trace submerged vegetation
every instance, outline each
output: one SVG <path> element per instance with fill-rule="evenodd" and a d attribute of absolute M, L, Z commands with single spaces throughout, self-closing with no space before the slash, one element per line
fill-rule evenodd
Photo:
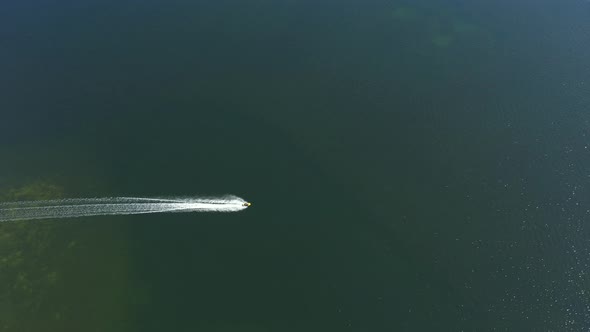
<path fill-rule="evenodd" d="M 37 314 L 48 294 L 60 281 L 60 272 L 56 271 L 51 259 L 47 254 L 54 243 L 54 234 L 51 230 L 50 224 L 36 225 L 21 223 L 2 223 L 0 227 L 0 302 L 2 309 L 0 313 L 0 320 L 3 329 L 25 328 L 26 322 L 24 314 Z M 0 192 L 0 200 L 5 201 L 49 199 L 62 197 L 63 191 L 59 186 L 45 182 L 35 182 L 16 188 L 9 188 Z"/>
<path fill-rule="evenodd" d="M 436 9 L 431 9 L 408 6 L 399 6 L 392 9 L 391 16 L 394 23 L 405 31 L 412 31 L 417 34 L 417 44 L 422 44 L 427 41 L 433 47 L 444 49 L 459 44 L 476 44 L 491 45 L 491 37 L 483 28 L 471 22 L 466 21 L 462 18 L 465 15 L 457 15 L 452 12 Z"/>
<path fill-rule="evenodd" d="M 113 320 L 124 321 L 128 316 L 127 300 L 120 294 L 128 294 L 128 257 L 121 254 L 124 242 L 119 239 L 117 234 L 112 234 L 105 246 L 96 238 L 109 231 L 109 227 L 78 227 L 79 223 L 71 223 L 60 221 L 47 220 L 45 221 L 5 222 L 0 224 L 0 331 L 30 331 L 83 329 L 81 317 L 85 316 L 85 323 L 93 322 L 95 328 L 110 326 L 110 330 L 119 330 L 111 324 Z M 39 200 L 64 198 L 64 189 L 58 185 L 48 181 L 38 181 L 11 188 L 0 188 L 0 201 Z"/>

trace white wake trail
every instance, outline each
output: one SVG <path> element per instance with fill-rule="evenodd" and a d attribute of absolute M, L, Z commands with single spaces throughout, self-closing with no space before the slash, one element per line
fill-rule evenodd
<path fill-rule="evenodd" d="M 6 203 L 0 203 L 0 221 L 16 221 L 21 220 L 83 217 L 103 215 L 120 215 L 154 213 L 171 212 L 236 212 L 247 208 L 249 204 L 244 200 L 235 196 L 216 197 L 170 198 L 113 197 L 109 198 L 80 198 L 56 200 L 10 202 Z"/>

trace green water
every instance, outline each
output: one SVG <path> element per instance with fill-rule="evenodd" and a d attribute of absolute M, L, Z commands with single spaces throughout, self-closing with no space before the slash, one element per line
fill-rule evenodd
<path fill-rule="evenodd" d="M 579 331 L 590 328 L 589 164 L 590 50 L 590 5 L 583 1 L 475 4 L 461 1 L 438 2 L 313 2 L 275 1 L 165 2 L 122 1 L 0 4 L 0 197 L 1 201 L 71 197 L 236 195 L 254 203 L 245 211 L 227 214 L 155 214 L 4 223 L 0 225 L 0 331 Z"/>

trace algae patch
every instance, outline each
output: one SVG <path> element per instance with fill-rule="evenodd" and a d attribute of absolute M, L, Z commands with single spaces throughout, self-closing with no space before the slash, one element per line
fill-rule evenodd
<path fill-rule="evenodd" d="M 410 7 L 399 7 L 395 9 L 394 9 L 391 14 L 393 19 L 398 21 L 407 22 L 415 21 L 418 17 L 418 14 L 416 10 Z"/>
<path fill-rule="evenodd" d="M 453 42 L 454 38 L 452 35 L 440 34 L 435 34 L 432 38 L 432 43 L 436 46 L 440 48 L 444 48 L 449 46 Z"/>

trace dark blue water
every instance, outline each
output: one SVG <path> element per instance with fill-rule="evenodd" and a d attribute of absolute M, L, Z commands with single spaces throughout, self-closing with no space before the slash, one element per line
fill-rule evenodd
<path fill-rule="evenodd" d="M 590 3 L 583 0 L 475 3 L 466 1 L 343 1 L 170 2 L 130 1 L 43 1 L 0 4 L 0 197 L 2 201 L 67 197 L 216 195 L 233 193 L 254 203 L 248 210 L 233 214 L 158 214 L 7 223 L 0 225 L 0 331 L 21 331 L 580 331 L 590 329 L 590 114 Z"/>

